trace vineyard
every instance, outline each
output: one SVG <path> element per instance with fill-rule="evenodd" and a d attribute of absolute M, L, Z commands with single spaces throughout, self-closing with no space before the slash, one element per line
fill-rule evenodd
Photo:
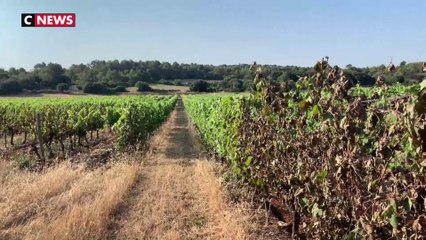
<path fill-rule="evenodd" d="M 55 224 L 70 232 L 70 237 L 103 239 L 118 234 L 128 237 L 143 234 L 136 229 L 143 229 L 144 236 L 151 238 L 166 234 L 172 223 L 163 219 L 178 219 L 172 233 L 182 236 L 190 232 L 194 238 L 207 235 L 197 235 L 198 229 L 187 223 L 201 219 L 219 224 L 230 233 L 230 223 L 241 239 L 246 234 L 238 214 L 223 210 L 228 208 L 220 193 L 220 184 L 216 181 L 212 163 L 200 160 L 198 145 L 187 120 L 187 115 L 196 128 L 206 149 L 225 165 L 238 181 L 238 185 L 250 190 L 255 204 L 273 213 L 278 220 L 279 231 L 286 232 L 296 239 L 423 239 L 426 234 L 426 185 L 424 152 L 426 148 L 426 82 L 409 86 L 385 84 L 383 75 L 379 76 L 374 87 L 361 87 L 353 84 L 337 66 L 331 68 L 326 58 L 314 65 L 315 75 L 300 78 L 297 82 L 283 81 L 279 83 L 269 80 L 261 67 L 253 65 L 254 85 L 250 94 L 205 94 L 177 96 L 151 96 L 52 98 L 0 99 L 0 113 L 1 153 L 9 160 L 15 157 L 11 152 L 27 147 L 41 175 L 0 169 L 0 181 L 5 187 L 2 191 L 5 196 L 13 196 L 17 192 L 24 191 L 25 198 L 16 200 L 12 197 L 1 198 L 0 225 L 0 236 L 16 236 L 12 224 L 21 226 L 15 231 L 28 237 L 37 236 L 44 225 L 28 225 L 20 218 L 30 213 L 36 215 L 32 208 L 41 204 L 45 212 L 54 211 Z M 45 162 L 54 159 L 73 159 L 71 153 L 89 149 L 108 138 L 113 142 L 106 146 L 116 152 L 131 152 L 126 155 L 113 157 L 121 160 L 104 167 L 76 171 L 69 165 L 47 168 Z M 28 178 L 36 180 L 38 175 L 42 181 L 58 183 L 57 191 L 74 203 L 62 218 L 63 207 L 51 207 L 43 202 L 53 201 L 59 206 L 63 205 L 61 198 L 56 199 L 49 189 L 39 189 L 37 182 L 30 185 L 28 192 L 25 180 L 15 188 L 14 181 Z M 82 235 L 76 230 L 80 223 L 80 217 L 75 217 L 70 225 L 59 225 L 73 216 L 74 211 L 91 223 L 97 222 L 96 231 L 88 227 Z M 100 205 L 107 198 L 117 196 L 104 209 L 95 209 L 96 213 L 85 215 L 93 202 L 84 198 L 85 193 L 95 196 Z M 147 150 L 147 141 L 152 141 L 151 151 L 154 155 L 146 159 L 133 150 Z M 123 220 L 120 233 L 109 232 L 110 223 Z M 121 212 L 120 218 L 114 215 L 123 204 L 125 198 L 132 212 Z M 95 191 L 87 190 L 84 178 L 97 183 Z M 47 236 L 60 236 L 60 231 L 54 227 L 43 233 Z M 148 164 L 128 164 L 120 159 L 137 159 Z M 76 188 L 69 184 L 74 178 L 83 180 Z M 154 131 L 163 124 L 158 136 L 148 140 Z M 58 180 L 56 176 L 70 174 L 70 179 Z M 177 201 L 179 210 L 169 208 Z M 192 214 L 198 218 L 188 221 L 187 216 Z M 38 199 L 38 192 L 45 192 L 42 199 Z M 31 234 L 26 231 L 26 227 L 35 229 Z M 74 199 L 73 191 L 82 194 Z M 97 215 L 101 216 L 104 222 L 99 223 Z M 140 175 L 144 176 L 144 182 L 138 181 Z M 217 217 L 227 215 L 226 221 Z M 110 195 L 110 184 L 115 186 Z M 386 71 L 395 71 L 391 65 Z M 104 178 L 103 172 L 112 172 Z M 205 232 L 215 232 L 206 227 Z"/>
<path fill-rule="evenodd" d="M 167 117 L 174 107 L 176 100 L 176 96 L 159 97 L 149 96 L 118 97 L 91 97 L 67 98 L 49 98 L 9 100 L 0 100 L 0 132 L 3 137 L 5 149 L 16 146 L 30 146 L 31 152 L 35 154 L 40 161 L 44 161 L 44 154 L 42 149 L 46 148 L 47 152 L 50 157 L 61 154 L 80 146 L 87 146 L 88 138 L 93 139 L 95 134 L 99 139 L 99 132 L 107 128 L 114 136 L 114 145 L 117 150 L 125 150 L 130 147 L 134 149 L 143 147 L 148 137 Z M 21 136 L 22 142 L 16 143 L 15 136 Z"/>
<path fill-rule="evenodd" d="M 67 240 L 108 239 L 247 239 L 242 215 L 228 206 L 222 193 L 220 183 L 215 173 L 215 163 L 200 157 L 201 144 L 194 137 L 194 129 L 190 126 L 181 100 L 174 96 L 160 97 L 137 96 L 133 97 L 95 97 L 26 99 L 22 100 L 1 100 L 2 120 L 1 124 L 5 141 L 0 151 L 0 239 L 62 239 Z M 34 162 L 39 158 L 37 165 L 23 169 L 17 160 L 21 155 L 25 155 Z M 22 152 L 22 147 L 31 149 L 30 153 Z M 43 159 L 42 148 L 46 150 L 46 159 Z"/>
<path fill-rule="evenodd" d="M 426 144 L 425 116 L 426 110 L 425 83 L 409 86 L 386 86 L 382 75 L 378 79 L 374 88 L 364 88 L 353 85 L 338 67 L 330 67 L 326 58 L 314 65 L 314 76 L 301 78 L 293 85 L 284 82 L 279 84 L 267 80 L 262 69 L 253 66 L 256 75 L 254 88 L 250 96 L 184 96 L 183 101 L 190 118 L 200 132 L 205 145 L 220 159 L 228 164 L 233 173 L 258 196 L 260 202 L 272 210 L 293 238 L 310 239 L 423 239 L 426 234 L 426 185 L 424 151 Z M 394 71 L 393 66 L 387 70 Z"/>

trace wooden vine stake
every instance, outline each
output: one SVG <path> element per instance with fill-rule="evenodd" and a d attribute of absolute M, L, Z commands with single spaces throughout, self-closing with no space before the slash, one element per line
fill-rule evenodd
<path fill-rule="evenodd" d="M 40 149 L 40 162 L 41 166 L 44 166 L 45 164 L 45 156 L 43 142 L 43 130 L 42 125 L 44 118 L 43 114 L 42 113 L 38 113 L 37 116 L 37 131 L 39 143 Z"/>

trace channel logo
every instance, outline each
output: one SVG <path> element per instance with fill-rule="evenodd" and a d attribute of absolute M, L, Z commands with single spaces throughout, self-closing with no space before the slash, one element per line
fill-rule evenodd
<path fill-rule="evenodd" d="M 76 15 L 72 13 L 60 13 L 56 14 L 52 13 L 24 13 L 22 14 L 21 15 L 21 26 L 24 27 L 75 27 L 76 23 Z"/>

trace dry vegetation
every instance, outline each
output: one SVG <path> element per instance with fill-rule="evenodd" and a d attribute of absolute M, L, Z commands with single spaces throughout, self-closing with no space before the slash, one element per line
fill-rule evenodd
<path fill-rule="evenodd" d="M 174 85 L 156 84 L 150 84 L 151 88 L 155 90 L 163 90 L 174 91 L 187 92 L 189 91 L 189 87 L 187 86 L 178 86 Z"/>
<path fill-rule="evenodd" d="M 174 85 L 156 84 L 149 84 L 152 89 L 153 89 L 154 93 L 157 92 L 168 92 L 175 93 L 182 92 L 180 93 L 189 92 L 189 86 L 178 86 Z M 126 89 L 130 92 L 126 94 L 134 94 L 138 93 L 137 88 L 135 87 L 129 87 Z"/>
<path fill-rule="evenodd" d="M 132 198 L 131 208 L 123 212 L 117 224 L 119 229 L 116 233 L 118 239 L 243 239 L 247 239 L 244 220 L 229 208 L 223 197 L 218 180 L 212 173 L 211 164 L 206 161 L 195 161 L 190 163 L 180 160 L 168 160 L 160 158 L 146 168 L 143 183 Z"/>
<path fill-rule="evenodd" d="M 2 172 L 2 178 L 0 192 L 0 239 L 97 239 L 105 237 L 107 233 L 110 217 L 122 202 L 126 194 L 135 182 L 138 175 L 138 166 L 126 163 L 117 163 L 104 168 L 100 168 L 94 171 L 86 170 L 80 166 L 72 166 L 68 164 L 62 164 L 43 173 L 16 172 L 7 175 Z"/>

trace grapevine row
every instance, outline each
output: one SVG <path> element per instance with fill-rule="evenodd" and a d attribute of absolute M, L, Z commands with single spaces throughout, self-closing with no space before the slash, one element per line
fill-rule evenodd
<path fill-rule="evenodd" d="M 192 121 L 197 127 L 207 147 L 229 163 L 233 172 L 257 193 L 259 198 L 277 208 L 281 219 L 295 238 L 308 239 L 387 239 L 391 238 L 418 239 L 426 235 L 426 182 L 425 171 L 426 163 L 423 159 L 426 136 L 425 124 L 426 102 L 424 84 L 407 87 L 395 87 L 379 86 L 368 89 L 353 86 L 338 67 L 331 68 L 325 60 L 315 66 L 316 75 L 302 78 L 293 87 L 285 82 L 280 85 L 267 80 L 261 69 L 256 70 L 255 87 L 250 96 L 186 96 L 183 100 Z"/>
<path fill-rule="evenodd" d="M 76 144 L 81 144 L 83 139 L 87 140 L 87 135 L 103 129 L 107 127 L 115 133 L 115 141 L 117 148 L 123 149 L 129 146 L 136 146 L 140 143 L 144 143 L 149 134 L 161 124 L 167 117 L 169 113 L 173 108 L 177 97 L 132 96 L 126 97 L 90 97 L 68 98 L 52 98 L 9 100 L 0 100 L 0 132 L 4 138 L 4 144 L 15 145 L 14 136 L 21 135 L 25 136 L 23 144 L 29 140 L 33 146 L 37 143 L 37 116 L 41 114 L 43 118 L 42 125 L 42 138 L 50 152 L 52 143 L 59 143 L 63 152 L 65 149 L 66 142 L 70 142 L 70 149 Z"/>

